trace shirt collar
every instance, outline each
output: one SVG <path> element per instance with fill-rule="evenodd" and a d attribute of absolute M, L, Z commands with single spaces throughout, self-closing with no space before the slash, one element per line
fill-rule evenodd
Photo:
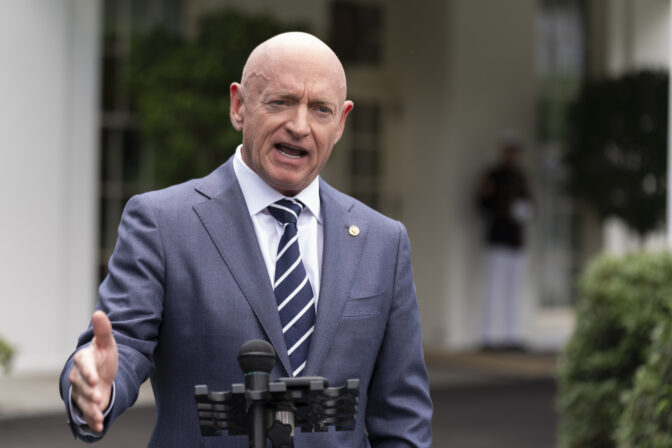
<path fill-rule="evenodd" d="M 249 167 L 245 163 L 242 158 L 242 145 L 238 145 L 234 158 L 234 171 L 241 188 L 250 215 L 253 216 L 263 211 L 271 204 L 286 197 L 279 192 L 271 187 L 256 173 Z M 321 214 L 319 191 L 319 175 L 311 183 L 294 197 L 302 202 L 311 213 L 321 222 Z"/>

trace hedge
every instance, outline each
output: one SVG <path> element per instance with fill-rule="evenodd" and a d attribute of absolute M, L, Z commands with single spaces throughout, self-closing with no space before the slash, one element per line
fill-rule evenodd
<path fill-rule="evenodd" d="M 639 368 L 635 376 L 633 389 L 625 393 L 623 399 L 625 407 L 620 419 L 616 432 L 616 438 L 619 448 L 667 448 L 672 447 L 672 325 L 671 312 L 661 314 L 662 321 L 656 328 L 647 362 Z"/>
<path fill-rule="evenodd" d="M 581 299 L 577 308 L 576 328 L 559 360 L 557 405 L 560 419 L 558 438 L 559 448 L 613 448 L 617 446 L 616 433 L 622 418 L 624 393 L 632 388 L 635 371 L 646 362 L 651 345 L 652 331 L 667 315 L 667 305 L 672 295 L 672 256 L 666 253 L 652 254 L 643 253 L 619 258 L 603 256 L 591 263 L 580 282 Z"/>

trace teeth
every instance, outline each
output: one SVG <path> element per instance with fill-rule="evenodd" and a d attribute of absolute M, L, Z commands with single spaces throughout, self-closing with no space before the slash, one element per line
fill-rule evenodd
<path fill-rule="evenodd" d="M 278 152 L 280 152 L 284 155 L 290 158 L 295 159 L 299 159 L 302 157 L 299 155 L 291 155 L 281 150 Z"/>
<path fill-rule="evenodd" d="M 289 145 L 281 144 L 276 146 L 279 152 L 288 157 L 294 159 L 299 159 L 303 156 L 301 154 L 297 155 L 293 155 L 283 151 L 283 147 L 285 147 L 294 150 L 304 152 L 299 148 L 295 148 Z"/>

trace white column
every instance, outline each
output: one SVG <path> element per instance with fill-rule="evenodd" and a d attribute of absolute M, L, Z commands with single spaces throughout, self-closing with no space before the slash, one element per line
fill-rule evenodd
<path fill-rule="evenodd" d="M 59 370 L 74 345 L 76 336 L 86 325 L 95 300 L 95 270 L 98 139 L 99 78 L 101 2 L 97 0 L 23 0 L 18 2 L 0 2 L 0 99 L 0 319 L 0 335 L 18 348 L 15 373 Z"/>

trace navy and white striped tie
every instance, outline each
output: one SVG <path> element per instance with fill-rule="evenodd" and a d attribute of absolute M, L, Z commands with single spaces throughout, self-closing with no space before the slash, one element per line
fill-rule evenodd
<path fill-rule="evenodd" d="M 273 286 L 276 298 L 285 340 L 288 351 L 293 376 L 299 376 L 305 367 L 312 334 L 314 330 L 315 320 L 315 297 L 305 269 L 301 259 L 297 231 L 297 219 L 303 208 L 303 204 L 296 200 L 282 199 L 270 205 L 268 209 L 272 216 L 283 225 L 284 231 L 279 244 L 276 259 L 275 277 Z"/>

